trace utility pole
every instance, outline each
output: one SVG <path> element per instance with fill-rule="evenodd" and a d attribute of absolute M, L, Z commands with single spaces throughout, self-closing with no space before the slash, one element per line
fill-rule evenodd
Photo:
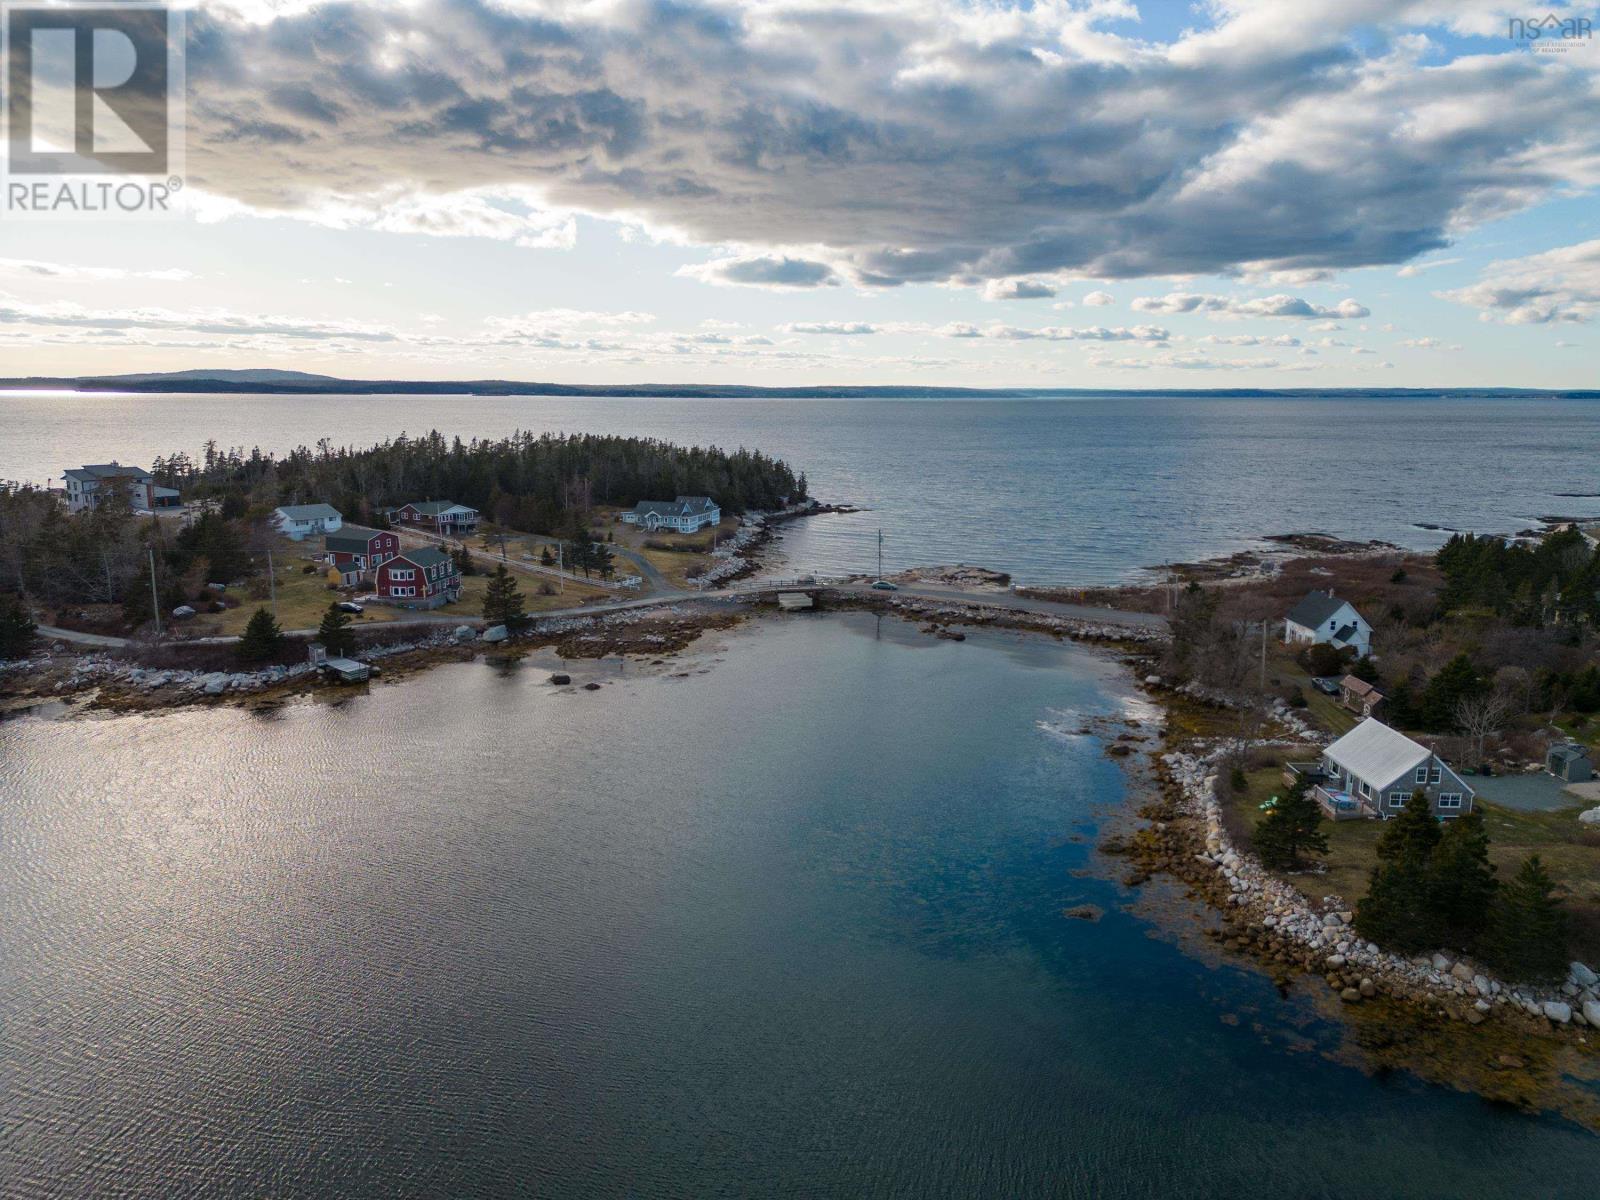
<path fill-rule="evenodd" d="M 878 566 L 877 577 L 878 581 L 883 579 L 883 532 L 880 526 L 877 532 Z"/>
<path fill-rule="evenodd" d="M 275 579 L 272 550 L 269 546 L 266 551 L 268 560 L 269 572 L 269 592 L 271 609 L 274 619 L 277 617 Z"/>
<path fill-rule="evenodd" d="M 565 575 L 563 563 L 564 559 L 564 542 L 557 539 L 557 557 L 558 585 L 559 593 L 564 595 L 564 590 Z"/>
<path fill-rule="evenodd" d="M 1260 663 L 1260 691 L 1265 695 L 1266 687 L 1267 636 L 1270 622 L 1268 618 L 1262 620 L 1262 633 Z"/>
<path fill-rule="evenodd" d="M 153 546 L 146 550 L 149 558 L 153 614 L 156 628 L 157 636 L 161 636 L 162 630 Z"/>

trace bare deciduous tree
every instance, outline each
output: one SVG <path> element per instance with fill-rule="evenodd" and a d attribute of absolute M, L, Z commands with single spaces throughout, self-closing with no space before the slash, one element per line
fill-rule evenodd
<path fill-rule="evenodd" d="M 1457 701 L 1453 710 L 1453 717 L 1472 747 L 1474 753 L 1473 766 L 1479 765 L 1483 762 L 1486 740 L 1500 731 L 1510 707 L 1509 699 L 1504 692 L 1497 689 L 1465 697 Z"/>

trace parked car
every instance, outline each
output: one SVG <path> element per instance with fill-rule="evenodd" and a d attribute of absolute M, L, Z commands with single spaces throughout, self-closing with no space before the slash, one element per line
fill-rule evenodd
<path fill-rule="evenodd" d="M 172 617 L 181 619 L 196 616 L 196 609 L 188 605 L 179 605 L 172 610 Z"/>
<path fill-rule="evenodd" d="M 364 612 L 364 607 L 360 604 L 350 601 L 344 601 L 337 604 L 339 610 L 347 613 L 360 614 Z"/>
<path fill-rule="evenodd" d="M 1315 688 L 1327 695 L 1336 697 L 1340 695 L 1341 690 L 1339 681 L 1329 677 L 1314 677 L 1311 682 Z"/>
<path fill-rule="evenodd" d="M 893 591 L 898 590 L 898 586 L 895 584 L 886 580 L 877 580 L 871 584 L 871 588 L 876 590 Z"/>

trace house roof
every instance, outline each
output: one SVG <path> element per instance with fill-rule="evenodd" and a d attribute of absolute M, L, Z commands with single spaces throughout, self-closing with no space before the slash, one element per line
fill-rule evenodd
<path fill-rule="evenodd" d="M 1365 697 L 1370 694 L 1381 698 L 1384 694 L 1375 685 L 1353 675 L 1346 675 L 1341 681 L 1341 687 L 1359 697 Z"/>
<path fill-rule="evenodd" d="M 687 496 L 681 495 L 670 501 L 639 501 L 632 511 L 640 515 L 647 515 L 653 513 L 663 516 L 693 516 L 708 513 L 719 507 L 707 496 Z"/>
<path fill-rule="evenodd" d="M 422 515 L 431 516 L 437 516 L 451 510 L 459 508 L 465 511 L 476 511 L 468 506 L 460 505 L 455 502 L 447 500 L 439 500 L 437 501 L 411 502 L 404 506 L 412 509 Z"/>
<path fill-rule="evenodd" d="M 151 478 L 150 473 L 142 468 L 131 465 L 124 465 L 113 462 L 106 464 L 87 464 L 82 467 L 65 471 L 63 477 L 82 482 L 88 482 L 111 478 L 131 477 L 142 480 Z"/>
<path fill-rule="evenodd" d="M 281 506 L 276 509 L 277 513 L 292 521 L 306 521 L 320 519 L 342 519 L 341 514 L 329 504 L 323 503 L 301 505 Z"/>
<path fill-rule="evenodd" d="M 391 565 L 400 560 L 404 560 L 420 568 L 425 568 L 444 563 L 453 564 L 453 559 L 443 551 L 435 547 L 424 547 L 405 551 L 395 559 L 385 565 Z"/>
<path fill-rule="evenodd" d="M 1290 611 L 1287 618 L 1289 621 L 1309 629 L 1314 629 L 1335 616 L 1348 603 L 1325 591 L 1312 591 Z"/>
<path fill-rule="evenodd" d="M 1375 786 L 1382 787 L 1413 770 L 1431 757 L 1430 750 L 1376 719 L 1368 718 L 1327 748 L 1324 755 L 1352 774 Z"/>
<path fill-rule="evenodd" d="M 358 553 L 364 553 L 369 547 L 370 539 L 380 535 L 380 531 L 360 526 L 344 524 L 339 531 L 324 535 L 325 550 Z"/>
<path fill-rule="evenodd" d="M 1548 751 L 1549 757 L 1559 759 L 1564 762 L 1586 759 L 1589 757 L 1587 749 L 1580 745 L 1569 743 L 1564 745 L 1554 746 Z"/>
<path fill-rule="evenodd" d="M 1356 634 L 1356 627 L 1352 624 L 1347 624 L 1340 627 L 1332 636 L 1332 640 L 1336 642 L 1347 642 Z"/>

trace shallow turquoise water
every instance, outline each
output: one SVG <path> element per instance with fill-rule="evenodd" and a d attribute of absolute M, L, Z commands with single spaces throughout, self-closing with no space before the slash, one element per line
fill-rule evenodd
<path fill-rule="evenodd" d="M 781 538 L 789 568 L 845 573 L 874 570 L 880 527 L 888 568 L 966 562 L 1008 570 L 1027 582 L 1091 584 L 1123 579 L 1133 568 L 1232 552 L 1267 534 L 1313 530 L 1431 550 L 1447 536 L 1419 525 L 1514 533 L 1546 514 L 1600 516 L 1592 448 L 1600 443 L 1600 400 L 1236 399 L 1113 396 L 1033 401 L 648 400 L 613 398 L 0 394 L 0 479 L 56 480 L 71 466 L 114 458 L 143 465 L 181 449 L 196 456 L 204 439 L 280 452 L 319 441 L 365 446 L 402 432 L 499 438 L 520 429 L 654 436 L 682 443 L 756 447 L 806 471 L 815 494 L 872 510 L 796 523 Z"/>
<path fill-rule="evenodd" d="M 1071 874 L 1090 860 L 1086 835 L 1126 793 L 1097 740 L 1072 734 L 1086 717 L 1130 711 L 1116 667 L 1069 647 L 987 633 L 958 644 L 922 639 L 897 622 L 851 617 L 776 621 L 693 656 L 683 679 L 600 666 L 600 692 L 559 693 L 540 670 L 457 664 L 333 707 L 299 703 L 270 716 L 223 710 L 104 720 L 21 719 L 0 725 L 0 1176 L 6 1196 L 554 1196 L 1583 1197 L 1600 1177 L 1600 1139 L 1557 1119 L 1517 1115 L 1398 1075 L 1379 1081 L 1322 1058 L 1337 1032 L 1252 972 L 1195 961 L 1129 911 L 1120 886 Z M 1107 910 L 1098 924 L 1061 916 L 1079 902 Z"/>

